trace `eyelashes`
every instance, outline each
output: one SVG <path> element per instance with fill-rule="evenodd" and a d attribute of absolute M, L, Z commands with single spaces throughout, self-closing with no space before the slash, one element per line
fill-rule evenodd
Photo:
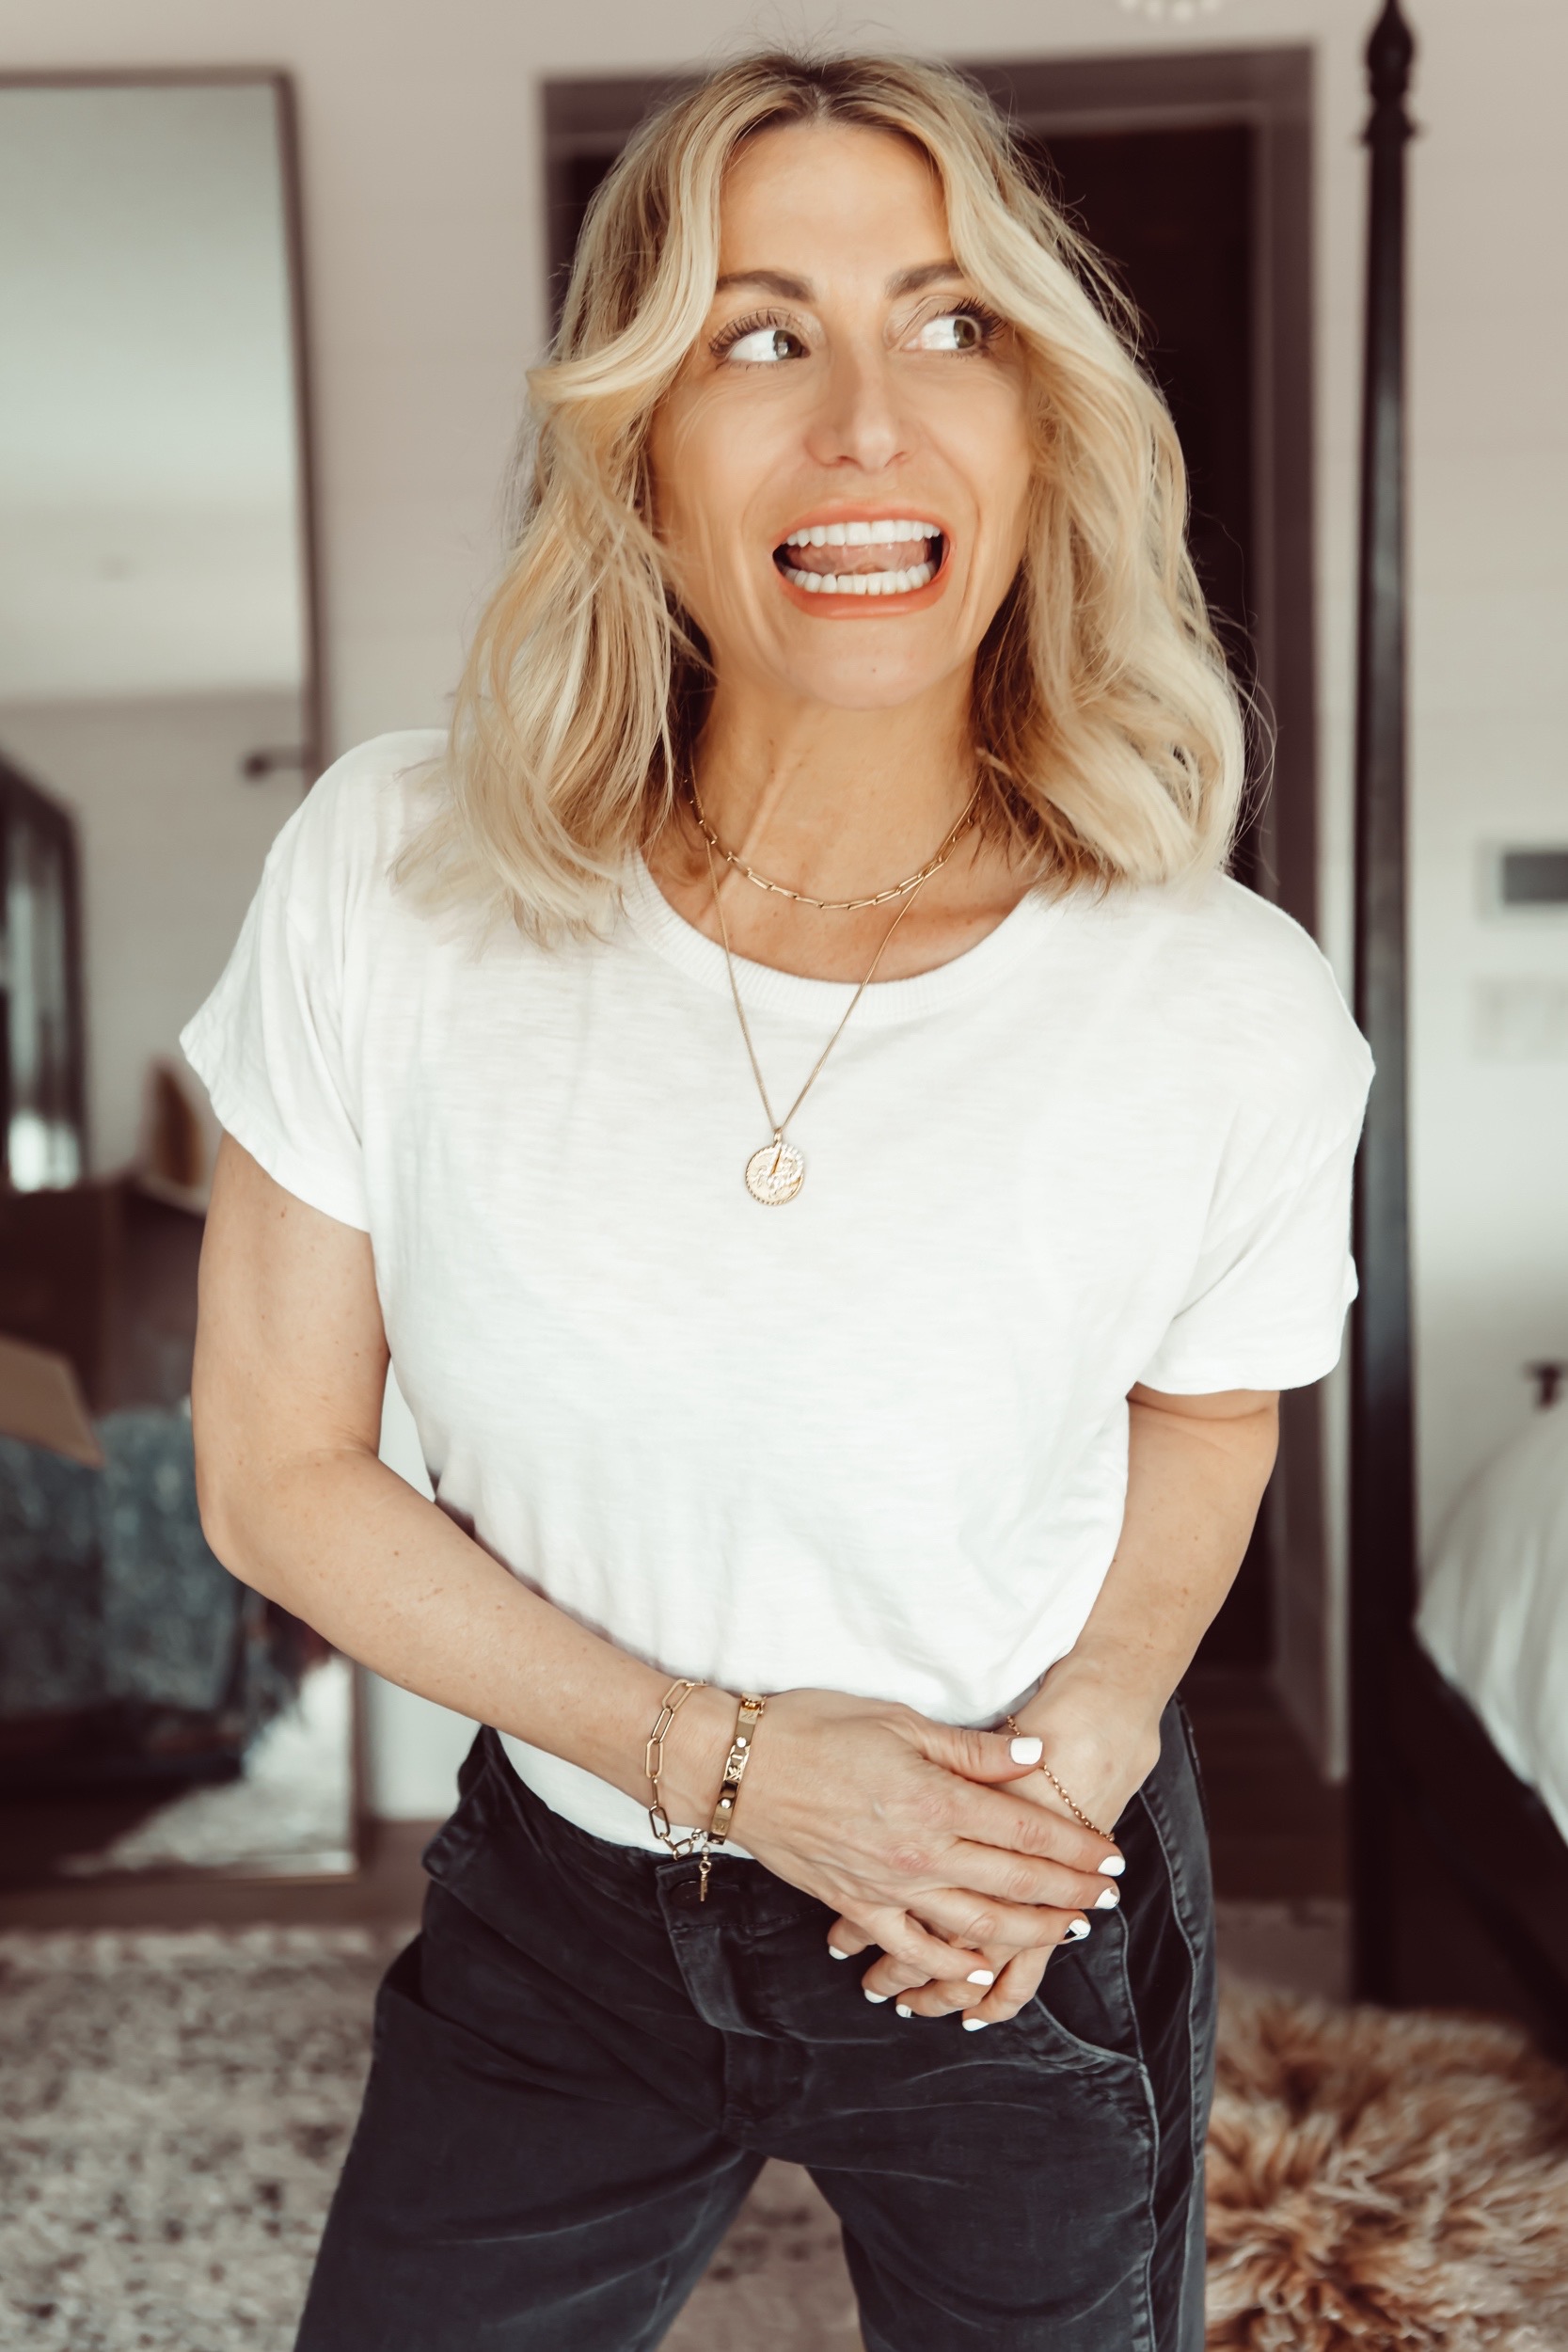
<path fill-rule="evenodd" d="M 969 321 L 978 330 L 975 341 L 951 347 L 951 356 L 972 356 L 990 349 L 1007 330 L 1007 322 L 979 300 L 968 299 L 932 307 L 908 329 L 903 341 L 925 335 L 932 326 L 948 318 Z M 797 320 L 789 313 L 774 310 L 759 310 L 729 321 L 708 342 L 710 356 L 722 360 L 738 343 L 754 335 L 768 333 L 786 339 L 803 352 L 808 345 Z M 744 360 L 737 364 L 767 366 L 780 364 L 782 355 L 776 354 L 768 360 Z"/>
<path fill-rule="evenodd" d="M 949 304 L 927 313 L 911 332 L 922 337 L 932 327 L 947 320 L 971 322 L 978 329 L 977 339 L 972 342 L 951 346 L 958 354 L 987 350 L 1006 331 L 1006 322 L 981 302 L 971 300 L 957 304 Z"/>
<path fill-rule="evenodd" d="M 753 334 L 769 331 L 786 336 L 795 342 L 804 342 L 794 321 L 786 314 L 769 310 L 747 314 L 730 322 L 712 340 L 708 347 L 713 357 L 721 358 L 739 342 Z"/>

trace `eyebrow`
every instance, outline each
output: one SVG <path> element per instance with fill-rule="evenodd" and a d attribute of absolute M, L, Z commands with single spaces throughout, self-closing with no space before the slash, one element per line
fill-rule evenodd
<path fill-rule="evenodd" d="M 773 269 L 759 268 L 723 274 L 717 279 L 716 294 L 743 286 L 753 286 L 776 294 L 784 299 L 809 302 L 815 297 L 809 281 Z M 911 267 L 895 274 L 887 284 L 887 294 L 895 297 L 920 292 L 934 284 L 962 278 L 964 274 L 953 260 L 945 260 Z"/>

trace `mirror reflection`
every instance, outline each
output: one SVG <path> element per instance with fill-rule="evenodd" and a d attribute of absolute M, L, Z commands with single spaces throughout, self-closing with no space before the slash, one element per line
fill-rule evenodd
<path fill-rule="evenodd" d="M 188 1406 L 198 1251 L 216 1127 L 175 1040 L 224 963 L 272 839 L 320 764 L 291 135 L 286 84 L 251 78 L 0 86 L 0 841 L 4 858 L 0 1101 L 0 1771 L 8 1814 L 4 1880 L 197 1868 L 308 1873 L 353 1867 L 352 1689 L 348 1667 L 307 1629 L 229 1578 L 202 1541 L 196 1507 Z"/>

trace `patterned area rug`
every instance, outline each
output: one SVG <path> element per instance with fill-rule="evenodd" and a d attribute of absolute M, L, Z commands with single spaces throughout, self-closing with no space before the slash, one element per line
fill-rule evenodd
<path fill-rule="evenodd" d="M 316 2235 L 357 2104 L 372 1985 L 402 1933 L 270 1929 L 230 1933 L 0 1934 L 0 2336 L 14 2352 L 288 2352 Z M 1560 2352 L 1568 2343 L 1568 2082 L 1505 2027 L 1317 2007 L 1233 1986 L 1227 1997 L 1212 2163 L 1212 2346 L 1236 2352 Z M 859 2340 L 834 2223 L 805 2174 L 770 2166 L 668 2342 L 670 2352 L 855 2352 Z"/>

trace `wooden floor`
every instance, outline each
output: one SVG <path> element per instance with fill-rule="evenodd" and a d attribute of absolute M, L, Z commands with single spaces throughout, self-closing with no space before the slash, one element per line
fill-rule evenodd
<path fill-rule="evenodd" d="M 76 1928 L 234 1926 L 263 1924 L 337 1926 L 394 1924 L 418 1918 L 423 1883 L 418 1858 L 436 1823 L 384 1822 L 370 1825 L 364 1866 L 354 1877 L 332 1881 L 229 1880 L 210 1873 L 7 1889 L 0 1897 L 0 1927 Z"/>
<path fill-rule="evenodd" d="M 1196 1731 L 1211 1816 L 1216 1892 L 1232 1900 L 1302 1900 L 1344 1895 L 1344 1792 L 1324 1787 L 1266 1679 L 1246 1670 L 1206 1668 L 1190 1678 L 1185 1691 Z M 184 1879 L 9 1888 L 0 1895 L 0 1926 L 109 1927 L 258 1924 L 383 1924 L 416 1917 L 422 1886 L 418 1856 L 434 1824 L 389 1822 L 372 1825 L 364 1868 L 354 1878 L 335 1883 L 226 1880 L 202 1873 Z"/>

